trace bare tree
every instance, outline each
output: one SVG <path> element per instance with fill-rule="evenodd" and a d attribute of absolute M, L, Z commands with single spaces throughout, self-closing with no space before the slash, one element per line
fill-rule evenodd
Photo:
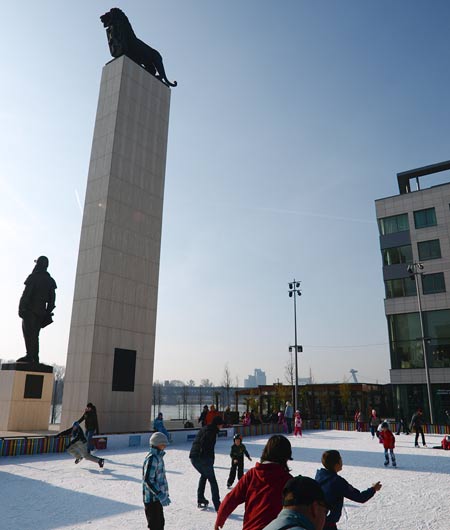
<path fill-rule="evenodd" d="M 291 353 L 290 351 L 289 358 L 286 365 L 285 366 L 285 379 L 288 384 L 293 386 L 295 383 L 295 365 L 292 352 Z"/>
<path fill-rule="evenodd" d="M 225 390 L 227 399 L 227 406 L 230 406 L 230 391 L 232 384 L 232 378 L 228 363 L 226 363 L 225 366 L 224 371 L 224 375 L 223 379 L 222 384 Z"/>
<path fill-rule="evenodd" d="M 205 379 L 201 379 L 200 384 L 200 386 L 207 388 L 212 388 L 214 386 L 212 382 L 207 378 Z"/>

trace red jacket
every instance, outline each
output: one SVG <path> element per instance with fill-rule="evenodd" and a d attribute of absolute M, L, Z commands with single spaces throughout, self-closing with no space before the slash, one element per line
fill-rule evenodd
<path fill-rule="evenodd" d="M 261 530 L 276 518 L 282 507 L 282 491 L 286 483 L 292 476 L 282 465 L 275 463 L 256 463 L 255 467 L 250 469 L 239 481 L 230 493 L 222 500 L 217 516 L 216 525 L 222 528 L 229 516 L 239 504 L 245 503 L 245 511 L 242 530 Z"/>
<path fill-rule="evenodd" d="M 381 430 L 379 434 L 380 440 L 383 444 L 384 449 L 394 449 L 395 447 L 395 437 L 393 433 L 388 429 L 386 430 Z"/>

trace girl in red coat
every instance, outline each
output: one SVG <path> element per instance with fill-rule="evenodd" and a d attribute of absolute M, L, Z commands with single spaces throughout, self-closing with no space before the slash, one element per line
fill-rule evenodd
<path fill-rule="evenodd" d="M 299 410 L 298 409 L 295 413 L 294 418 L 294 435 L 297 436 L 302 436 L 302 420 L 301 415 Z"/>
<path fill-rule="evenodd" d="M 395 444 L 395 437 L 391 430 L 390 430 L 387 422 L 383 422 L 381 426 L 381 431 L 379 436 L 380 440 L 383 444 L 384 449 L 385 459 L 384 465 L 387 466 L 389 465 L 389 452 L 391 459 L 393 467 L 396 467 L 396 460 L 394 452 Z"/>
<path fill-rule="evenodd" d="M 214 528 L 216 530 L 223 528 L 226 520 L 239 504 L 245 503 L 245 510 L 242 530 L 261 530 L 277 517 L 282 508 L 282 491 L 287 481 L 292 477 L 287 466 L 287 462 L 292 459 L 292 451 L 290 441 L 283 435 L 274 435 L 268 440 L 261 457 L 261 462 L 244 474 L 232 491 L 221 502 Z"/>

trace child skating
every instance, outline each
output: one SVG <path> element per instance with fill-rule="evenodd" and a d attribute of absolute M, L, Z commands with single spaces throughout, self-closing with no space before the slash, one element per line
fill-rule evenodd
<path fill-rule="evenodd" d="M 302 420 L 301 415 L 299 410 L 298 409 L 295 413 L 294 420 L 294 436 L 302 436 Z"/>
<path fill-rule="evenodd" d="M 143 497 L 146 517 L 149 530 L 163 530 L 165 523 L 163 512 L 163 507 L 168 506 L 170 502 L 168 486 L 163 458 L 165 454 L 164 450 L 168 443 L 167 437 L 162 432 L 156 432 L 149 438 L 150 450 L 144 461 L 143 468 Z"/>
<path fill-rule="evenodd" d="M 395 443 L 395 436 L 389 428 L 388 422 L 383 422 L 381 425 L 381 429 L 379 437 L 382 444 L 384 448 L 385 460 L 384 465 L 387 466 L 389 465 L 389 453 L 391 458 L 393 468 L 396 467 L 396 458 L 394 453 Z"/>
<path fill-rule="evenodd" d="M 236 471 L 237 469 L 238 480 L 243 476 L 244 462 L 244 454 L 250 461 L 252 460 L 245 446 L 242 442 L 242 436 L 238 433 L 233 436 L 233 444 L 231 447 L 230 456 L 232 461 L 229 476 L 227 482 L 227 487 L 231 488 L 234 481 L 236 477 Z"/>

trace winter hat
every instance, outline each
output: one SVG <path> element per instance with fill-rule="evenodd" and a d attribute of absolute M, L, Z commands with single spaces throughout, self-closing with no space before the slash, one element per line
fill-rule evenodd
<path fill-rule="evenodd" d="M 389 426 L 387 422 L 385 421 L 381 424 L 381 428 L 389 428 Z"/>
<path fill-rule="evenodd" d="M 159 432 L 155 432 L 150 438 L 149 442 L 150 446 L 155 446 L 155 447 L 162 444 L 167 445 L 169 444 L 167 437 L 163 433 Z"/>

